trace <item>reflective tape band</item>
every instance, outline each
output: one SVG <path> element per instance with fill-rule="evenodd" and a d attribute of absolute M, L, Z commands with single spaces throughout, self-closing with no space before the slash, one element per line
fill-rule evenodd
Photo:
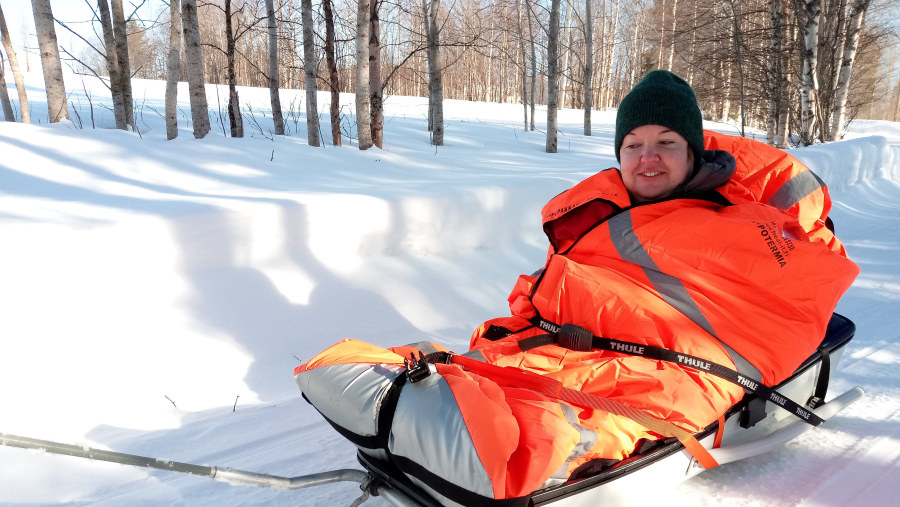
<path fill-rule="evenodd" d="M 608 221 L 611 240 L 619 256 L 624 260 L 640 266 L 656 292 L 660 294 L 667 303 L 719 341 L 737 367 L 738 371 L 751 377 L 757 378 L 761 377 L 760 371 L 749 361 L 720 339 L 713 327 L 697 305 L 680 279 L 661 271 L 655 263 L 635 233 L 630 211 L 625 211 Z"/>
<path fill-rule="evenodd" d="M 801 200 L 818 189 L 826 186 L 824 182 L 811 170 L 806 170 L 794 176 L 780 187 L 766 203 L 781 210 L 787 210 L 796 204 Z"/>

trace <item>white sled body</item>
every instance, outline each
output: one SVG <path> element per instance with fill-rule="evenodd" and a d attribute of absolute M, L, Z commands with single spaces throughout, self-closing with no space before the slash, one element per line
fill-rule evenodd
<path fill-rule="evenodd" d="M 530 498 L 533 506 L 547 505 L 566 507 L 633 504 L 642 492 L 659 494 L 696 475 L 704 470 L 678 441 L 663 441 L 649 450 L 626 459 L 594 475 L 574 480 L 535 491 Z M 714 445 L 719 428 L 717 422 L 695 435 L 720 465 L 772 451 L 813 427 L 796 416 L 770 402 L 747 397 L 727 413 L 719 448 Z M 815 393 L 821 375 L 826 379 L 838 363 L 844 347 L 856 331 L 853 322 L 836 314 L 830 324 L 821 349 L 801 365 L 792 377 L 776 387 L 778 392 L 802 405 Z M 413 484 L 387 462 L 359 453 L 359 461 L 383 486 L 393 490 L 404 498 L 403 502 L 392 501 L 398 505 L 440 505 L 434 499 Z M 813 411 L 825 420 L 863 396 L 863 389 L 856 387 L 838 396 Z M 751 425 L 748 419 L 759 421 Z"/>

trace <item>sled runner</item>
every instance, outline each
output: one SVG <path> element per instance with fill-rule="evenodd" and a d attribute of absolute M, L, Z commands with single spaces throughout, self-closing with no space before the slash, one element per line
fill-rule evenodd
<path fill-rule="evenodd" d="M 439 477 L 422 470 L 411 479 L 408 467 L 404 472 L 386 454 L 362 450 L 358 454 L 358 460 L 383 489 L 390 490 L 409 500 L 410 504 L 394 503 L 398 505 L 554 505 L 564 506 L 616 504 L 634 501 L 636 493 L 649 486 L 655 489 L 673 486 L 703 471 L 697 460 L 678 439 L 670 438 L 647 443 L 626 459 L 613 463 L 604 460 L 584 465 L 564 483 L 537 490 L 527 497 L 502 500 L 491 500 L 471 494 L 464 485 L 450 484 Z M 764 453 L 781 446 L 812 427 L 808 422 L 757 395 L 747 395 L 717 422 L 693 435 L 720 465 Z M 791 377 L 774 388 L 775 392 L 812 408 L 816 415 L 825 420 L 863 396 L 862 388 L 856 387 L 823 404 L 831 372 L 837 364 L 844 347 L 855 334 L 855 325 L 845 317 L 835 313 L 829 323 L 826 335 L 818 350 L 801 365 Z"/>

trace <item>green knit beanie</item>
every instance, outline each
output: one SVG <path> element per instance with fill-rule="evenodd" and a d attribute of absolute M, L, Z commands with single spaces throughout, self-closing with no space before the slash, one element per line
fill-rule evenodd
<path fill-rule="evenodd" d="M 614 146 L 616 159 L 620 161 L 620 148 L 626 135 L 634 129 L 644 125 L 660 125 L 668 128 L 684 137 L 693 151 L 695 164 L 699 164 L 704 147 L 702 116 L 694 93 L 689 84 L 671 72 L 663 70 L 656 70 L 647 74 L 626 96 L 620 103 L 617 114 Z"/>

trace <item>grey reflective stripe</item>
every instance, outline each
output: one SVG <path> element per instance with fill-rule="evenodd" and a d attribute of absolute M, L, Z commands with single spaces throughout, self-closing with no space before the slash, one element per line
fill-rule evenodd
<path fill-rule="evenodd" d="M 479 361 L 483 362 L 487 362 L 486 358 L 483 354 L 479 349 L 474 349 L 476 350 L 471 350 L 462 355 L 469 358 Z"/>
<path fill-rule="evenodd" d="M 454 395 L 446 381 L 439 375 L 432 375 L 419 382 L 405 385 L 402 391 L 396 407 L 388 448 L 393 455 L 405 457 L 422 466 L 432 473 L 477 494 L 491 498 L 495 497 L 490 478 L 479 457 Z"/>
<path fill-rule="evenodd" d="M 330 420 L 342 427 L 360 436 L 373 436 L 378 434 L 378 417 L 384 397 L 396 377 L 406 370 L 397 366 L 356 363 L 323 366 L 302 372 L 297 375 L 296 380 L 302 392 L 313 405 Z"/>
<path fill-rule="evenodd" d="M 619 255 L 624 260 L 640 266 L 655 290 L 663 297 L 665 301 L 704 330 L 717 339 L 734 361 L 737 371 L 753 378 L 761 378 L 759 370 L 729 346 L 721 340 L 712 326 L 690 295 L 680 279 L 660 271 L 648 252 L 635 234 L 630 210 L 625 211 L 611 218 L 608 222 L 611 240 Z"/>
<path fill-rule="evenodd" d="M 806 170 L 796 175 L 782 185 L 774 195 L 766 203 L 781 210 L 787 210 L 814 191 L 826 186 L 824 182 L 811 170 Z"/>
<path fill-rule="evenodd" d="M 577 414 L 573 407 L 563 403 L 559 403 L 568 423 L 579 433 L 580 439 L 578 443 L 574 446 L 569 456 L 563 464 L 550 478 L 564 481 L 568 479 L 568 468 L 571 462 L 581 457 L 592 449 L 596 444 L 599 438 L 596 432 L 581 425 Z M 544 486 L 550 485 L 546 483 Z"/>

